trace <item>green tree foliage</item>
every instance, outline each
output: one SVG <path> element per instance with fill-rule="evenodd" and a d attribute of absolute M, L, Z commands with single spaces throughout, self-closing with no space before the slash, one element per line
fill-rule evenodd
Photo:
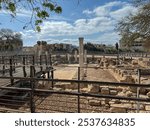
<path fill-rule="evenodd" d="M 50 17 L 50 13 L 55 12 L 53 13 L 58 13 L 58 14 L 62 12 L 62 10 L 61 6 L 58 5 L 55 1 L 49 0 L 0 0 L 0 11 L 4 10 L 9 12 L 12 17 L 15 18 L 16 18 L 17 14 L 17 9 L 24 9 L 32 12 L 31 17 L 29 23 L 28 23 L 22 28 L 24 29 L 29 25 L 31 24 L 33 28 L 35 28 L 38 32 L 41 31 L 40 25 L 42 24 L 43 20 L 48 19 Z"/>
<path fill-rule="evenodd" d="M 84 49 L 88 51 L 95 51 L 96 53 L 96 51 L 100 52 L 104 52 L 105 45 L 102 46 L 104 47 L 100 47 L 100 48 L 95 46 L 95 45 L 89 42 L 88 43 L 84 45 Z"/>
<path fill-rule="evenodd" d="M 119 31 L 121 35 L 121 39 L 120 42 L 125 46 L 130 47 L 134 41 L 138 38 L 142 38 L 142 42 L 145 44 L 148 44 L 149 39 L 150 35 L 150 1 L 148 0 L 135 0 L 134 3 L 134 5 L 138 6 L 138 11 L 137 13 L 133 15 L 131 14 L 128 16 L 124 18 L 120 21 L 119 22 L 117 26 L 117 30 Z M 150 47 L 150 44 L 149 45 Z"/>

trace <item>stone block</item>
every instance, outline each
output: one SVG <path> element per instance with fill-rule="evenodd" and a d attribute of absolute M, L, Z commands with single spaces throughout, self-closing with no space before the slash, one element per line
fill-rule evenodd
<path fill-rule="evenodd" d="M 131 83 L 135 83 L 135 82 L 134 78 L 130 75 L 127 75 L 123 77 L 120 81 L 121 82 Z"/>
<path fill-rule="evenodd" d="M 110 92 L 109 88 L 103 88 L 105 87 L 101 88 L 101 94 L 109 95 L 110 93 Z"/>
<path fill-rule="evenodd" d="M 109 104 L 105 104 L 106 109 L 107 108 L 110 108 L 110 105 Z"/>
<path fill-rule="evenodd" d="M 44 84 L 38 83 L 37 86 L 38 89 L 43 89 L 44 88 Z"/>
<path fill-rule="evenodd" d="M 145 108 L 146 111 L 150 111 L 150 105 L 146 105 Z"/>
<path fill-rule="evenodd" d="M 114 90 L 110 90 L 110 95 L 117 95 L 118 93 L 118 91 Z"/>
<path fill-rule="evenodd" d="M 126 113 L 128 111 L 124 108 L 122 108 L 112 107 L 111 109 L 110 107 L 110 112 L 113 113 Z"/>
<path fill-rule="evenodd" d="M 86 97 L 88 101 L 91 100 L 96 100 L 96 98 L 92 97 Z"/>
<path fill-rule="evenodd" d="M 89 105 L 94 106 L 100 106 L 101 105 L 101 101 L 97 100 L 89 100 L 88 103 Z"/>
<path fill-rule="evenodd" d="M 119 92 L 123 91 L 123 87 L 118 87 L 115 89 Z"/>
<path fill-rule="evenodd" d="M 137 87 L 129 87 L 131 92 L 136 93 L 137 93 Z M 142 94 L 146 95 L 146 89 L 144 88 L 140 88 L 140 94 Z"/>
<path fill-rule="evenodd" d="M 46 89 L 50 89 L 52 86 L 52 82 L 46 82 L 44 86 L 46 86 L 44 88 Z"/>
<path fill-rule="evenodd" d="M 138 58 L 138 61 L 143 61 L 143 58 Z"/>
<path fill-rule="evenodd" d="M 126 113 L 128 109 L 131 109 L 132 107 L 132 105 L 128 103 L 127 104 L 125 103 L 123 104 L 111 104 L 110 108 L 111 107 L 110 111 L 111 109 L 111 112 L 118 113 Z"/>
<path fill-rule="evenodd" d="M 139 110 L 145 110 L 145 105 L 141 104 L 139 106 Z M 137 104 L 133 104 L 132 107 L 133 109 L 137 109 Z"/>
<path fill-rule="evenodd" d="M 121 92 L 117 94 L 119 95 L 117 96 L 126 96 L 126 94 L 122 92 Z"/>
<path fill-rule="evenodd" d="M 113 103 L 111 104 L 120 104 L 121 102 L 121 100 L 117 99 L 113 99 L 112 101 Z"/>
<path fill-rule="evenodd" d="M 131 64 L 132 62 L 132 65 L 138 65 L 138 61 L 136 60 L 132 60 Z"/>
<path fill-rule="evenodd" d="M 99 93 L 100 91 L 100 87 L 96 85 L 90 85 L 92 84 L 88 85 L 87 91 L 90 93 Z"/>
<path fill-rule="evenodd" d="M 110 100 L 111 99 L 104 99 L 105 104 L 109 104 Z"/>
<path fill-rule="evenodd" d="M 79 91 L 84 92 L 86 92 L 84 93 L 88 92 L 88 88 L 83 88 Z"/>
<path fill-rule="evenodd" d="M 133 93 L 131 91 L 127 91 L 126 94 L 127 97 L 129 97 L 133 96 Z"/>
<path fill-rule="evenodd" d="M 147 95 L 150 99 L 150 92 L 148 92 Z"/>
<path fill-rule="evenodd" d="M 53 90 L 58 91 L 64 91 L 64 89 L 62 88 L 53 88 Z"/>
<path fill-rule="evenodd" d="M 137 93 L 137 87 L 129 87 L 131 92 L 133 93 Z"/>

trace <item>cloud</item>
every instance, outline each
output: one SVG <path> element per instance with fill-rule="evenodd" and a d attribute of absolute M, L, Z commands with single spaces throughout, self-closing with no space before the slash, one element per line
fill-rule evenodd
<path fill-rule="evenodd" d="M 112 24 L 113 24 L 110 18 L 104 17 L 95 17 L 97 18 L 89 19 L 79 19 L 77 20 L 72 24 L 65 21 L 48 21 L 44 22 L 41 29 L 42 29 L 41 34 L 42 35 L 50 36 L 54 37 L 59 36 L 69 36 L 84 35 L 88 35 L 100 32 L 112 30 Z"/>
<path fill-rule="evenodd" d="M 87 9 L 82 12 L 82 13 L 87 15 L 92 14 L 94 13 L 88 9 Z"/>
<path fill-rule="evenodd" d="M 115 44 L 118 40 L 119 42 L 120 36 L 115 32 L 109 32 L 105 33 L 98 37 L 97 40 L 101 41 L 102 43 L 109 44 Z"/>
<path fill-rule="evenodd" d="M 16 16 L 19 17 L 31 17 L 32 14 L 31 11 L 23 9 L 17 9 L 16 12 Z M 9 15 L 13 13 L 7 10 L 1 10 L 0 13 L 2 15 Z"/>
<path fill-rule="evenodd" d="M 110 2 L 104 5 L 100 6 L 97 7 L 92 10 L 87 9 L 82 12 L 83 14 L 88 15 L 92 15 L 92 17 L 88 18 L 84 17 L 81 19 L 77 19 L 73 22 L 70 22 L 64 19 L 45 21 L 44 21 L 41 29 L 42 29 L 41 33 L 36 33 L 32 31 L 26 31 L 22 32 L 25 38 L 32 39 L 36 39 L 34 38 L 41 39 L 48 39 L 52 42 L 58 42 L 62 41 L 67 42 L 72 41 L 70 40 L 77 42 L 74 38 L 69 38 L 71 37 L 75 37 L 84 36 L 88 37 L 89 36 L 93 36 L 93 41 L 98 41 L 106 43 L 114 43 L 118 41 L 120 37 L 119 36 L 114 30 L 116 24 L 118 20 L 123 19 L 121 18 L 131 13 L 136 13 L 137 9 L 131 5 L 125 2 L 117 1 L 113 1 L 115 2 Z M 95 35 L 96 33 L 97 37 L 93 35 Z M 92 37 L 91 39 L 88 40 L 92 40 Z M 59 40 L 56 39 L 60 38 L 59 39 Z"/>
<path fill-rule="evenodd" d="M 134 7 L 130 5 L 126 6 L 122 8 L 115 11 L 110 12 L 110 15 L 111 17 L 117 19 L 115 20 L 119 20 L 126 16 L 128 16 L 130 14 L 134 14 L 138 11 L 137 8 Z"/>
<path fill-rule="evenodd" d="M 112 8 L 113 7 L 117 6 L 121 6 L 125 4 L 125 2 L 117 1 L 113 1 L 115 2 L 110 2 L 104 5 L 96 7 L 95 9 L 91 11 L 88 9 L 84 10 L 82 13 L 88 15 L 93 14 L 100 17 L 103 16 L 101 17 L 106 16 L 108 16 Z"/>
<path fill-rule="evenodd" d="M 31 11 L 23 9 L 18 10 L 16 12 L 17 16 L 22 17 L 31 17 L 32 14 Z"/>

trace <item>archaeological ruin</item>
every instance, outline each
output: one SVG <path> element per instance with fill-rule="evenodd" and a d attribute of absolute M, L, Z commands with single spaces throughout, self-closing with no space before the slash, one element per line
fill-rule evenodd
<path fill-rule="evenodd" d="M 96 113 L 94 112 L 103 113 L 150 113 L 150 67 L 149 53 L 133 53 L 99 54 L 88 54 L 88 51 L 84 47 L 84 38 L 80 36 L 79 41 L 79 48 L 71 52 L 67 52 L 62 54 L 54 54 L 48 46 L 50 46 L 44 41 L 38 41 L 36 45 L 32 48 L 34 52 L 33 54 L 25 54 L 6 56 L 1 54 L 0 57 L 0 112 L 69 112 Z"/>

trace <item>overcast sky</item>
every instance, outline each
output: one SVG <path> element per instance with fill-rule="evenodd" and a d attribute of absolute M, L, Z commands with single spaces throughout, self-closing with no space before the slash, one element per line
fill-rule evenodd
<path fill-rule="evenodd" d="M 31 27 L 26 28 L 28 29 L 23 30 L 23 26 L 25 25 L 25 22 L 28 22 L 30 18 L 30 12 L 27 10 L 23 10 L 17 15 L 17 19 L 19 19 L 19 21 L 17 20 L 12 20 L 8 14 L 4 11 L 0 12 L 0 28 L 9 28 L 13 30 L 21 33 L 23 38 L 24 46 L 31 46 L 35 44 L 37 40 L 45 40 L 49 42 L 47 43 L 56 43 L 54 42 L 62 43 L 60 42 L 67 43 L 71 43 L 77 45 L 78 45 L 78 37 L 84 37 L 85 41 L 86 42 L 90 42 L 108 44 L 114 44 L 119 41 L 119 35 L 114 31 L 117 21 L 121 20 L 122 18 L 130 13 L 136 13 L 137 9 L 131 5 L 128 1 L 129 0 L 80 0 L 80 2 L 78 5 L 78 0 L 57 0 L 60 5 L 62 6 L 63 10 L 62 14 L 51 14 L 51 17 L 46 22 L 45 20 L 42 26 L 42 31 L 39 33 L 33 31 Z M 24 21 L 22 22 L 18 22 L 20 21 Z"/>

